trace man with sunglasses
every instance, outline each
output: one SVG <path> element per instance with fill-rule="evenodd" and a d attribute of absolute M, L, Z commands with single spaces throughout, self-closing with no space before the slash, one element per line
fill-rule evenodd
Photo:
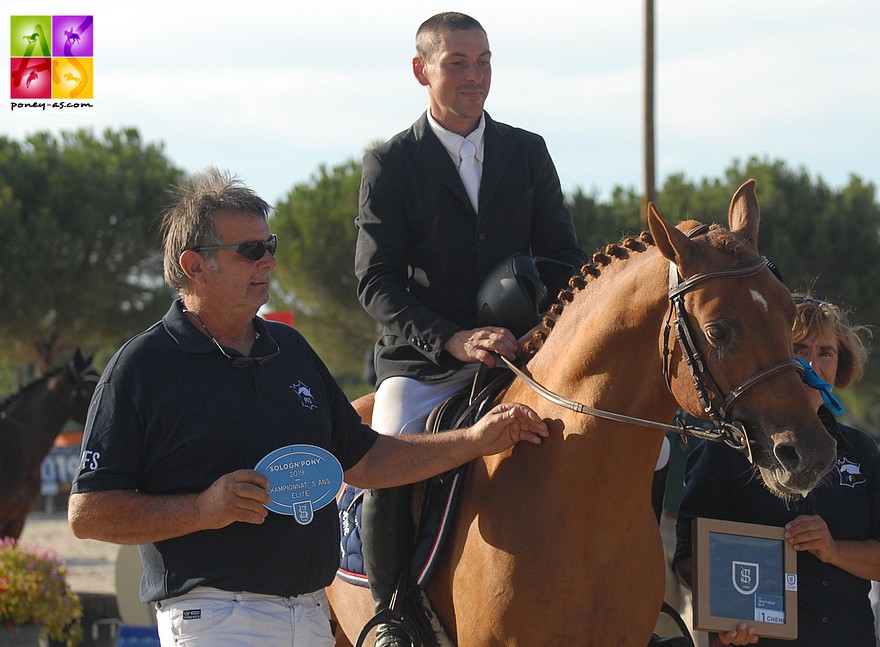
<path fill-rule="evenodd" d="M 69 519 L 74 535 L 139 546 L 144 569 L 140 598 L 156 605 L 160 637 L 164 646 L 193 642 L 297 646 L 334 645 L 324 588 L 332 581 L 338 566 L 338 519 L 333 490 L 323 503 L 297 495 L 310 481 L 293 478 L 318 463 L 338 467 L 338 479 L 362 487 L 384 487 L 424 479 L 485 454 L 497 453 L 520 441 L 539 443 L 549 431 L 533 411 L 517 404 L 500 407 L 472 428 L 417 440 L 381 437 L 362 423 L 339 386 L 302 336 L 291 327 L 259 318 L 256 311 L 269 300 L 269 282 L 278 241 L 268 228 L 269 205 L 235 179 L 211 169 L 179 185 L 177 199 L 162 219 L 165 279 L 180 295 L 163 319 L 122 346 L 107 365 L 92 402 L 84 436 L 82 459 L 69 502 Z M 313 474 L 312 483 L 336 484 L 335 470 Z"/>

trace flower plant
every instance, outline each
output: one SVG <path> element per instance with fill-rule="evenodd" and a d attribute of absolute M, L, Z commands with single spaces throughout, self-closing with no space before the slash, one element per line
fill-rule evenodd
<path fill-rule="evenodd" d="M 35 624 L 43 627 L 50 639 L 70 647 L 78 645 L 84 636 L 81 621 L 83 613 L 81 601 L 78 595 L 72 591 L 66 580 L 68 572 L 62 560 L 52 551 L 24 546 L 13 538 L 0 538 L 0 633 L 15 625 Z"/>

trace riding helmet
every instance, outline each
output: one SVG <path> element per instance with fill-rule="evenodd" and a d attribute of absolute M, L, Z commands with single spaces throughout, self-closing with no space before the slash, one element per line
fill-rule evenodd
<path fill-rule="evenodd" d="M 496 266 L 487 276 L 477 293 L 477 317 L 479 326 L 499 326 L 509 329 L 515 336 L 520 337 L 539 323 L 540 319 L 539 309 L 547 299 L 547 289 L 537 268 L 538 258 L 516 253 Z"/>

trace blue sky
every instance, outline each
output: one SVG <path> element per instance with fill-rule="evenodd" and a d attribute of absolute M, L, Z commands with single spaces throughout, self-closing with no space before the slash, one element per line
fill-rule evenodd
<path fill-rule="evenodd" d="M 94 112 L 9 112 L 9 102 L 0 112 L 0 134 L 19 139 L 33 131 L 136 126 L 146 141 L 163 143 L 170 159 L 190 172 L 214 165 L 236 172 L 271 203 L 284 196 L 295 184 L 309 181 L 321 163 L 331 167 L 360 156 L 371 143 L 388 138 L 414 121 L 427 105 L 425 90 L 413 78 L 410 67 L 415 29 L 428 16 L 450 8 L 471 14 L 485 26 L 493 54 L 493 82 L 486 108 L 494 118 L 544 135 L 566 191 L 579 187 L 606 197 L 617 184 L 641 190 L 643 1 L 529 3 L 463 0 L 454 4 L 410 0 L 301 2 L 152 0 L 149 4 L 111 1 L 5 0 L 0 39 L 8 44 L 9 15 L 94 14 Z M 720 176 L 733 160 L 756 156 L 782 160 L 837 188 L 846 184 L 853 173 L 876 185 L 880 179 L 877 64 L 880 59 L 880 4 L 875 0 L 739 0 L 655 0 L 656 56 L 656 155 L 658 184 L 674 172 L 694 180 Z"/>

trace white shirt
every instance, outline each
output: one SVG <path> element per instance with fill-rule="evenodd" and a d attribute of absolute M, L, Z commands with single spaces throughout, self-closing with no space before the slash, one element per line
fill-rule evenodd
<path fill-rule="evenodd" d="M 462 142 L 465 138 L 446 129 L 436 121 L 428 109 L 427 116 L 428 122 L 432 130 L 449 154 L 456 167 L 460 166 L 461 161 L 459 150 Z M 485 115 L 483 114 L 476 129 L 470 133 L 467 137 L 476 147 L 476 159 L 481 169 L 483 164 L 484 156 L 484 147 Z"/>

